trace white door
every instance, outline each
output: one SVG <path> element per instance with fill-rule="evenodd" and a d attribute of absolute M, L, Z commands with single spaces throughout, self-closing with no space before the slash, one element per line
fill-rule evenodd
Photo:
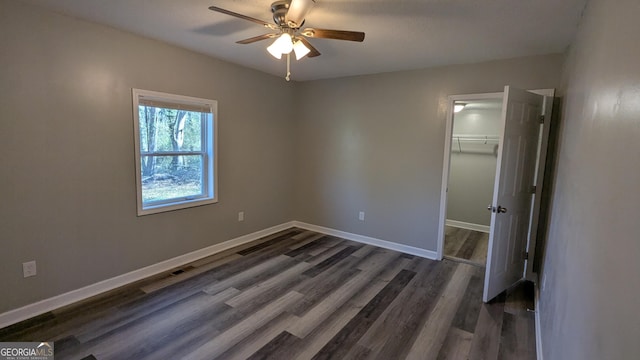
<path fill-rule="evenodd" d="M 540 125 L 539 119 L 542 114 L 543 96 L 506 86 L 504 91 L 502 115 L 503 129 L 497 163 L 493 201 L 489 208 L 492 213 L 489 245 L 483 297 L 483 301 L 487 302 L 522 279 L 524 271 L 524 253 L 527 242 L 531 211 L 532 191 L 534 183 L 537 150 Z"/>

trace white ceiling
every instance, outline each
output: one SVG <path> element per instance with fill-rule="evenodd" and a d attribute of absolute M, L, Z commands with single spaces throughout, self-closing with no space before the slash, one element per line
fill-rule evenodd
<path fill-rule="evenodd" d="M 573 39 L 586 0 L 317 0 L 314 8 L 308 13 L 305 27 L 362 31 L 367 34 L 363 43 L 323 39 L 310 39 L 311 43 L 323 54 L 318 57 L 292 61 L 292 79 L 297 80 L 308 80 L 432 67 L 443 65 L 467 63 L 532 55 L 563 52 Z M 235 41 L 267 33 L 266 29 L 257 24 L 208 10 L 213 5 L 271 22 L 270 0 L 21 0 L 76 17 L 100 23 L 173 44 L 231 62 L 276 75 L 284 75 L 286 64 L 284 59 L 276 60 L 267 53 L 266 47 L 273 41 L 269 40 L 240 46 Z"/>

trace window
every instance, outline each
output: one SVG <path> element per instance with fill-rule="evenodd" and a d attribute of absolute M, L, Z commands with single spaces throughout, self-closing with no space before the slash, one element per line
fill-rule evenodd
<path fill-rule="evenodd" d="M 213 203 L 217 202 L 217 101 L 143 90 L 133 89 L 133 112 L 135 136 L 137 198 L 138 216 Z"/>

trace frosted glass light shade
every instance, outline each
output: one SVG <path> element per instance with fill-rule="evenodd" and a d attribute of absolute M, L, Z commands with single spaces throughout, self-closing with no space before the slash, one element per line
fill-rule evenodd
<path fill-rule="evenodd" d="M 277 59 L 281 59 L 282 55 L 282 53 L 278 47 L 276 46 L 276 42 L 273 43 L 273 44 L 268 47 L 267 46 L 267 50 L 271 55 Z"/>
<path fill-rule="evenodd" d="M 302 41 L 298 40 L 293 45 L 293 52 L 294 50 L 296 56 L 296 60 L 299 60 L 305 56 L 310 52 L 310 49 L 306 47 Z"/>
<path fill-rule="evenodd" d="M 280 59 L 282 54 L 286 54 L 290 53 L 293 49 L 293 45 L 291 36 L 287 33 L 283 33 L 281 36 L 276 39 L 272 45 L 267 48 L 267 49 L 275 58 Z"/>

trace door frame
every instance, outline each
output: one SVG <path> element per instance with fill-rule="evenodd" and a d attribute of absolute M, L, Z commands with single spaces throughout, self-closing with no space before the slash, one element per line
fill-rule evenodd
<path fill-rule="evenodd" d="M 530 222 L 531 226 L 527 243 L 528 257 L 526 261 L 523 278 L 538 284 L 538 274 L 533 271 L 536 254 L 535 252 L 539 227 L 539 221 L 544 180 L 548 148 L 548 144 L 552 122 L 552 118 L 553 104 L 555 96 L 555 89 L 539 89 L 528 91 L 544 96 L 543 103 L 543 110 L 544 120 L 540 142 L 540 147 L 537 160 L 536 177 L 536 188 L 533 202 Z"/>
<path fill-rule="evenodd" d="M 538 283 L 537 273 L 532 272 L 535 256 L 535 247 L 540 211 L 540 200 L 543 189 L 544 177 L 552 115 L 553 101 L 556 89 L 537 89 L 528 91 L 544 96 L 543 111 L 545 116 L 540 148 L 536 173 L 536 188 L 530 221 L 531 226 L 527 242 L 528 258 L 525 262 L 525 268 L 523 272 L 523 278 Z M 450 95 L 446 98 L 448 103 L 447 111 L 441 191 L 438 237 L 436 259 L 442 261 L 444 248 L 447 204 L 447 195 L 451 155 L 451 148 L 454 114 L 453 110 L 455 101 L 465 101 L 493 99 L 503 99 L 504 92 L 494 92 L 492 93 L 483 93 L 456 95 Z"/>

